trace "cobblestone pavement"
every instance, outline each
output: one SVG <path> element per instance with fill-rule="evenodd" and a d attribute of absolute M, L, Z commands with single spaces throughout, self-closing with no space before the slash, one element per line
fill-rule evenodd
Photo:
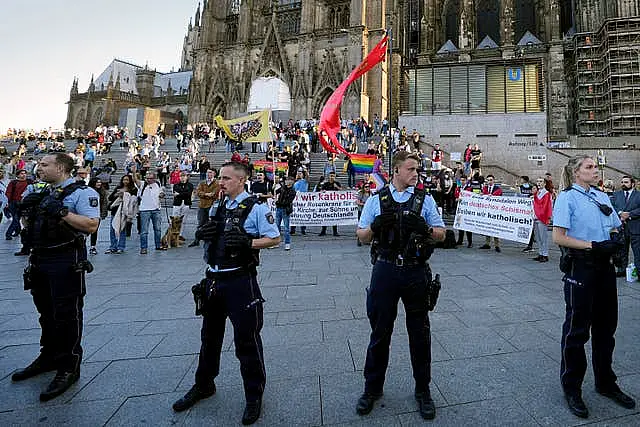
<path fill-rule="evenodd" d="M 103 255 L 108 246 L 107 221 L 100 228 L 99 255 L 91 257 L 96 270 L 88 276 L 88 289 L 85 302 L 84 359 L 80 381 L 62 396 L 43 405 L 37 396 L 51 379 L 52 373 L 16 384 L 10 381 L 10 372 L 29 363 L 37 355 L 40 331 L 35 310 L 29 294 L 22 290 L 21 273 L 27 259 L 12 256 L 19 248 L 18 241 L 0 241 L 0 252 L 3 262 L 0 277 L 0 425 L 29 425 L 115 426 L 126 425 L 239 425 L 244 403 L 239 366 L 234 354 L 231 330 L 227 327 L 217 394 L 182 414 L 172 413 L 171 403 L 192 386 L 199 347 L 200 320 L 195 316 L 190 287 L 203 276 L 202 249 L 183 247 L 141 256 L 135 230 L 124 255 Z M 564 306 L 556 252 L 551 253 L 551 262 L 542 265 L 530 259 L 534 255 L 521 253 L 522 246 L 506 244 L 501 254 L 477 249 L 481 239 L 477 235 L 475 249 L 437 250 L 430 265 L 442 275 L 443 287 L 437 309 L 431 314 L 433 365 L 432 393 L 437 406 L 436 425 L 572 425 L 587 422 L 602 425 L 640 425 L 640 408 L 625 411 L 594 392 L 592 371 L 588 371 L 583 395 L 591 411 L 588 421 L 573 417 L 566 408 L 559 382 L 559 345 Z M 265 325 L 262 333 L 268 379 L 260 425 L 355 425 L 404 426 L 424 423 L 417 413 L 403 311 L 399 311 L 384 396 L 369 416 L 358 417 L 354 406 L 363 388 L 363 366 L 369 330 L 365 306 L 365 290 L 370 278 L 369 248 L 356 246 L 352 227 L 339 227 L 343 238 L 317 237 L 317 232 L 294 236 L 290 253 L 282 249 L 263 250 L 259 278 L 265 299 Z M 640 398 L 640 330 L 635 326 L 640 316 L 640 284 L 619 281 L 619 319 L 614 366 L 623 389 Z M 192 235 L 195 213 L 192 209 L 186 236 Z"/>

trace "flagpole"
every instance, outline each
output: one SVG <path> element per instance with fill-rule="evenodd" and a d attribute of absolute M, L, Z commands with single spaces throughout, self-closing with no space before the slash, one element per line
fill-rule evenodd
<path fill-rule="evenodd" d="M 392 59 L 393 37 L 391 24 L 389 21 L 389 26 L 387 31 L 388 37 L 388 90 L 389 94 L 388 103 L 388 135 L 389 139 L 388 144 L 388 169 L 389 181 L 391 181 L 392 167 L 392 154 L 394 148 L 392 134 L 392 111 L 393 91 L 392 86 L 393 82 L 392 77 L 393 70 Z M 391 16 L 389 15 L 387 20 L 391 21 Z"/>

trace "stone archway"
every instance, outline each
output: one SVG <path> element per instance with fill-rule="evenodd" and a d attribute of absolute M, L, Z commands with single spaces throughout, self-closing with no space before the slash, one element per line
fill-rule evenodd
<path fill-rule="evenodd" d="M 216 95 L 213 99 L 212 103 L 207 106 L 207 110 L 204 119 L 208 123 L 214 123 L 216 115 L 222 115 L 226 120 L 225 114 L 226 116 L 227 110 L 226 112 L 227 107 L 226 103 L 221 95 Z"/>
<path fill-rule="evenodd" d="M 85 124 L 86 110 L 82 107 L 77 114 L 76 114 L 71 127 L 83 130 Z"/>
<path fill-rule="evenodd" d="M 257 78 L 251 84 L 247 106 L 247 112 L 251 113 L 268 109 L 272 110 L 272 117 L 274 121 L 280 120 L 284 121 L 288 120 L 292 109 L 291 100 L 291 95 L 289 87 L 283 80 L 272 75 Z"/>
<path fill-rule="evenodd" d="M 312 110 L 312 114 L 314 118 L 319 119 L 321 112 L 325 105 L 328 99 L 332 94 L 334 90 L 326 86 L 325 88 L 318 92 L 314 98 Z"/>
<path fill-rule="evenodd" d="M 104 116 L 104 111 L 102 107 L 97 107 L 94 111 L 91 120 L 89 124 L 89 130 L 95 130 L 95 128 L 99 125 L 100 125 L 103 120 Z"/>

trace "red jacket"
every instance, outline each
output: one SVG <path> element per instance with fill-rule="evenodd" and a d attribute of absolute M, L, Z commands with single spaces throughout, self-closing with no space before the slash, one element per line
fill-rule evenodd
<path fill-rule="evenodd" d="M 552 204 L 552 193 L 547 191 L 542 197 L 538 197 L 537 193 L 534 194 L 534 201 L 533 205 L 536 218 L 543 223 L 547 225 L 549 224 L 553 209 Z"/>
<path fill-rule="evenodd" d="M 22 196 L 27 186 L 32 182 L 29 180 L 23 180 L 13 179 L 8 185 L 6 190 L 6 194 L 8 201 L 12 201 L 17 202 L 21 201 Z"/>
<path fill-rule="evenodd" d="M 489 192 L 489 186 L 485 184 L 482 188 L 482 194 L 488 195 L 489 194 L 495 196 L 500 196 L 503 194 L 501 189 L 499 185 L 494 184 L 491 192 Z"/>

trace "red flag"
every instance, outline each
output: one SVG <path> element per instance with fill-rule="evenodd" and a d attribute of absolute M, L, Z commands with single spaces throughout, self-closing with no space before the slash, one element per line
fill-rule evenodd
<path fill-rule="evenodd" d="M 327 101 L 321 113 L 319 128 L 319 139 L 325 150 L 331 153 L 346 153 L 346 151 L 338 141 L 336 136 L 340 130 L 340 108 L 346 91 L 349 85 L 385 59 L 387 49 L 388 35 L 385 34 L 378 44 L 375 46 L 365 58 L 336 89 Z M 327 135 L 331 141 L 327 141 Z"/>

